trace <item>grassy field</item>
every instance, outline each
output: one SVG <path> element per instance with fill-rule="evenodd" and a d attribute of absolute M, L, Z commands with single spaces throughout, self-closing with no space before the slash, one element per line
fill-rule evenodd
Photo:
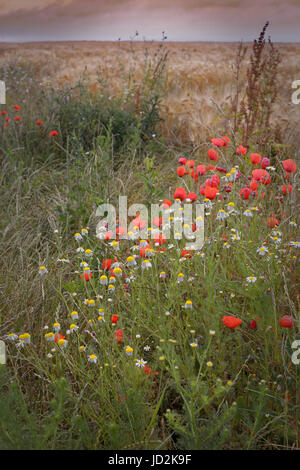
<path fill-rule="evenodd" d="M 181 43 L 81 43 L 0 44 L 1 79 L 6 81 L 7 103 L 0 108 L 1 157 L 0 282 L 1 303 L 0 338 L 6 342 L 7 364 L 0 366 L 0 449 L 300 449 L 299 375 L 295 342 L 299 338 L 299 283 L 298 180 L 300 107 L 291 103 L 291 84 L 300 74 L 300 44 L 277 44 L 281 62 L 266 42 L 260 59 L 250 43 L 239 63 L 237 44 Z M 138 238 L 142 216 L 137 218 L 128 240 L 113 241 L 107 232 L 97 233 L 96 207 L 107 201 L 117 207 L 120 194 L 128 197 L 128 204 L 166 203 L 159 224 L 149 233 L 145 243 Z M 177 198 L 177 210 L 188 197 L 205 204 L 205 244 L 200 250 L 185 251 L 186 239 L 164 239 L 164 234 L 173 217 L 168 207 Z M 197 219 L 192 230 L 199 230 Z"/>

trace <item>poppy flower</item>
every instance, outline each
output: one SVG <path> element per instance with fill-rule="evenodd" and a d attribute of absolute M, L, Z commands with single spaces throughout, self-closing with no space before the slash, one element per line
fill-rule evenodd
<path fill-rule="evenodd" d="M 289 184 L 286 186 L 282 185 L 281 188 L 282 191 L 284 195 L 286 195 L 288 191 L 289 193 L 293 190 L 293 186 Z"/>
<path fill-rule="evenodd" d="M 18 116 L 13 119 L 16 121 L 20 121 L 22 119 L 21 116 Z"/>
<path fill-rule="evenodd" d="M 196 173 L 197 175 L 199 174 L 204 175 L 206 172 L 206 168 L 204 164 L 200 164 L 202 165 L 198 165 L 196 169 Z"/>
<path fill-rule="evenodd" d="M 55 335 L 55 343 L 57 343 L 60 339 L 64 339 L 67 338 L 59 333 Z"/>
<path fill-rule="evenodd" d="M 88 283 L 89 281 L 92 277 L 92 273 L 90 272 L 88 273 L 84 273 L 80 275 L 80 278 L 82 279 L 84 278 Z"/>
<path fill-rule="evenodd" d="M 251 162 L 254 166 L 258 165 L 261 161 L 262 158 L 260 154 L 255 153 L 251 153 L 250 158 Z"/>
<path fill-rule="evenodd" d="M 250 183 L 250 190 L 252 191 L 256 191 L 258 189 L 258 185 L 256 181 L 254 180 L 253 179 Z"/>
<path fill-rule="evenodd" d="M 296 162 L 292 159 L 287 159 L 282 162 L 284 170 L 289 173 L 295 173 L 295 172 L 297 168 Z"/>
<path fill-rule="evenodd" d="M 252 173 L 253 179 L 256 181 L 258 181 L 264 184 L 265 183 L 269 180 L 270 180 L 270 176 L 268 172 L 264 169 L 255 169 L 257 170 L 253 170 Z"/>
<path fill-rule="evenodd" d="M 222 319 L 223 323 L 230 329 L 234 329 L 242 324 L 242 320 L 236 317 L 230 315 L 228 316 L 224 316 Z"/>
<path fill-rule="evenodd" d="M 245 155 L 247 152 L 247 148 L 241 145 L 237 147 L 236 152 L 237 155 Z"/>
<path fill-rule="evenodd" d="M 208 151 L 208 155 L 210 159 L 210 160 L 217 161 L 219 158 L 219 154 L 216 150 L 212 149 L 209 149 Z"/>
<path fill-rule="evenodd" d="M 6 110 L 2 110 L 0 113 L 2 115 L 6 115 L 7 113 L 7 111 Z"/>
<path fill-rule="evenodd" d="M 119 316 L 115 314 L 113 316 L 112 314 L 111 321 L 114 325 L 115 324 L 118 322 L 119 318 Z"/>
<path fill-rule="evenodd" d="M 122 343 L 124 341 L 123 338 L 123 331 L 120 329 L 118 329 L 117 331 L 116 329 L 115 335 L 116 339 L 117 337 L 118 343 Z"/>
<path fill-rule="evenodd" d="M 264 157 L 261 162 L 261 165 L 263 169 L 268 168 L 266 167 L 270 166 L 270 159 L 265 157 Z"/>
<path fill-rule="evenodd" d="M 104 259 L 103 262 L 102 266 L 104 271 L 105 269 L 106 271 L 110 270 L 112 263 L 112 259 Z"/>
<path fill-rule="evenodd" d="M 223 139 L 219 138 L 213 138 L 212 140 L 211 138 L 211 143 L 216 146 L 218 147 L 222 147 L 225 146 L 225 141 Z"/>
<path fill-rule="evenodd" d="M 187 163 L 187 159 L 182 157 L 178 160 L 178 164 L 182 165 L 186 165 Z"/>
<path fill-rule="evenodd" d="M 206 186 L 204 192 L 205 198 L 207 198 L 211 200 L 215 199 L 218 191 L 217 188 L 208 186 Z"/>
<path fill-rule="evenodd" d="M 196 201 L 196 193 L 192 192 L 190 192 L 187 196 L 188 199 L 192 202 Z"/>
<path fill-rule="evenodd" d="M 163 201 L 163 206 L 162 204 L 163 209 L 165 209 L 169 208 L 172 204 L 173 203 L 169 200 L 165 199 L 164 203 Z"/>
<path fill-rule="evenodd" d="M 245 187 L 241 189 L 240 193 L 239 193 L 241 198 L 247 200 L 249 199 L 250 193 L 250 189 L 247 187 Z"/>
<path fill-rule="evenodd" d="M 250 329 L 257 329 L 257 324 L 256 320 L 252 320 L 249 326 Z"/>
<path fill-rule="evenodd" d="M 182 177 L 187 173 L 184 167 L 185 166 L 179 166 L 177 169 L 177 173 L 179 177 Z"/>
<path fill-rule="evenodd" d="M 175 192 L 174 193 L 174 199 L 181 199 L 179 200 L 184 201 L 186 199 L 187 195 L 187 193 L 185 189 L 183 188 L 176 188 Z"/>
<path fill-rule="evenodd" d="M 286 328 L 292 328 L 294 324 L 294 321 L 292 317 L 288 315 L 284 315 L 284 316 L 280 318 L 280 326 Z"/>
<path fill-rule="evenodd" d="M 121 236 L 125 235 L 126 231 L 125 228 L 120 226 L 121 227 L 117 227 L 116 231 L 116 235 L 120 235 Z"/>
<path fill-rule="evenodd" d="M 222 173 L 226 174 L 227 172 L 227 170 L 221 167 L 216 167 L 216 169 L 215 167 L 216 171 L 222 172 Z"/>
<path fill-rule="evenodd" d="M 190 168 L 194 168 L 195 163 L 194 160 L 187 160 L 186 165 Z"/>
<path fill-rule="evenodd" d="M 154 243 L 158 243 L 160 245 L 165 244 L 167 239 L 165 235 L 162 233 L 158 234 L 160 235 L 155 235 L 153 239 L 154 241 Z"/>
<path fill-rule="evenodd" d="M 279 225 L 279 221 L 273 216 L 272 217 L 268 217 L 267 222 L 268 227 L 273 228 L 274 228 L 274 227 Z"/>
<path fill-rule="evenodd" d="M 152 221 L 153 226 L 157 227 L 161 227 L 163 223 L 163 218 L 161 217 L 155 217 Z"/>
<path fill-rule="evenodd" d="M 183 249 L 181 252 L 181 258 L 190 258 L 192 257 L 194 252 L 191 250 Z"/>
<path fill-rule="evenodd" d="M 14 105 L 13 107 L 14 107 L 16 111 L 21 109 L 22 108 L 18 105 Z"/>
<path fill-rule="evenodd" d="M 57 136 L 58 135 L 58 131 L 54 130 L 55 131 L 50 131 L 49 136 L 53 137 L 51 136 Z"/>
<path fill-rule="evenodd" d="M 38 119 L 36 122 L 36 123 L 38 126 L 42 126 L 44 124 Z"/>
<path fill-rule="evenodd" d="M 224 141 L 224 146 L 228 146 L 228 145 L 230 142 L 230 138 L 226 136 L 222 136 L 222 140 Z"/>

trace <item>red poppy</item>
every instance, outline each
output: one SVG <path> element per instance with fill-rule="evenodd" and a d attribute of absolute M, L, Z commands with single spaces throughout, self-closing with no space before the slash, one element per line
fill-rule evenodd
<path fill-rule="evenodd" d="M 178 164 L 182 165 L 186 165 L 187 163 L 187 159 L 182 157 L 181 157 L 178 162 Z"/>
<path fill-rule="evenodd" d="M 227 170 L 221 167 L 217 167 L 215 168 L 217 172 L 218 171 L 226 174 L 227 172 Z"/>
<path fill-rule="evenodd" d="M 256 181 L 254 180 L 252 180 L 250 184 L 250 187 L 251 191 L 256 191 L 258 189 L 258 185 Z"/>
<path fill-rule="evenodd" d="M 252 171 L 253 178 L 255 181 L 259 181 L 264 184 L 270 181 L 270 176 L 268 172 L 264 169 L 257 169 Z"/>
<path fill-rule="evenodd" d="M 120 317 L 116 314 L 114 314 L 113 316 L 112 314 L 111 321 L 114 325 L 115 324 L 118 322 L 119 318 Z"/>
<path fill-rule="evenodd" d="M 249 326 L 250 329 L 257 329 L 257 324 L 256 320 L 252 320 Z"/>
<path fill-rule="evenodd" d="M 204 192 L 205 198 L 207 198 L 211 200 L 215 199 L 218 191 L 217 188 L 208 186 L 206 186 Z"/>
<path fill-rule="evenodd" d="M 117 337 L 118 343 L 122 343 L 123 341 L 123 331 L 120 329 L 118 329 L 117 331 L 116 329 L 115 335 L 116 339 Z"/>
<path fill-rule="evenodd" d="M 184 167 L 185 166 L 179 166 L 177 169 L 177 173 L 179 177 L 182 177 L 187 173 Z"/>
<path fill-rule="evenodd" d="M 289 193 L 293 190 L 293 186 L 289 184 L 286 186 L 282 185 L 281 188 L 282 191 L 284 195 L 286 195 L 288 191 Z"/>
<path fill-rule="evenodd" d="M 112 259 L 104 259 L 103 261 L 102 268 L 103 266 L 103 270 L 107 270 L 108 271 L 111 267 L 112 263 Z"/>
<path fill-rule="evenodd" d="M 237 147 L 236 152 L 237 155 L 245 155 L 247 152 L 247 148 L 241 145 Z"/>
<path fill-rule="evenodd" d="M 198 165 L 196 169 L 196 173 L 197 175 L 199 174 L 204 175 L 206 172 L 206 168 L 204 164 L 200 164 L 202 165 Z"/>
<path fill-rule="evenodd" d="M 273 217 L 268 217 L 267 222 L 268 227 L 273 228 L 274 228 L 274 227 L 279 225 L 279 221 L 277 220 L 275 216 L 271 216 Z"/>
<path fill-rule="evenodd" d="M 208 155 L 210 159 L 210 160 L 217 161 L 219 158 L 219 154 L 216 150 L 212 149 L 209 149 L 208 151 Z"/>
<path fill-rule="evenodd" d="M 193 202 L 196 201 L 197 195 L 196 197 L 196 193 L 192 192 L 190 192 L 187 196 L 188 199 Z"/>
<path fill-rule="evenodd" d="M 125 235 L 126 231 L 125 228 L 120 226 L 121 227 L 117 227 L 116 231 L 116 235 L 120 235 L 121 236 Z"/>
<path fill-rule="evenodd" d="M 264 157 L 261 162 L 261 165 L 263 169 L 268 168 L 266 167 L 270 166 L 270 159 L 265 157 Z"/>
<path fill-rule="evenodd" d="M 174 199 L 181 199 L 179 200 L 184 201 L 186 199 L 187 195 L 187 193 L 185 189 L 183 188 L 176 188 L 175 192 L 174 193 Z"/>
<path fill-rule="evenodd" d="M 37 120 L 36 123 L 38 126 L 42 126 L 44 124 L 39 120 Z"/>
<path fill-rule="evenodd" d="M 0 113 L 2 115 L 6 115 L 7 113 L 7 111 L 6 110 L 2 110 Z"/>
<path fill-rule="evenodd" d="M 190 258 L 192 257 L 194 253 L 193 250 L 191 250 L 183 249 L 181 252 L 181 258 Z"/>
<path fill-rule="evenodd" d="M 80 275 L 80 278 L 82 279 L 84 278 L 87 282 L 91 279 L 89 278 L 92 278 L 92 273 L 90 272 L 88 273 L 84 273 Z"/>
<path fill-rule="evenodd" d="M 169 200 L 165 199 L 165 201 L 163 203 L 163 209 L 166 209 L 172 205 L 172 202 Z"/>
<path fill-rule="evenodd" d="M 14 105 L 13 107 L 14 107 L 16 111 L 21 109 L 22 108 L 18 105 Z"/>
<path fill-rule="evenodd" d="M 286 159 L 288 160 L 284 160 L 282 163 L 285 171 L 289 173 L 295 173 L 295 172 L 297 168 L 296 162 L 292 159 Z"/>
<path fill-rule="evenodd" d="M 219 138 L 213 138 L 212 140 L 211 138 L 211 143 L 216 146 L 218 147 L 222 147 L 226 145 L 225 141 L 223 139 Z"/>
<path fill-rule="evenodd" d="M 20 116 L 18 116 L 14 118 L 15 121 L 19 121 L 23 118 Z"/>
<path fill-rule="evenodd" d="M 53 137 L 51 136 L 57 136 L 58 135 L 58 131 L 54 130 L 55 131 L 50 131 L 49 136 Z"/>
<path fill-rule="evenodd" d="M 280 323 L 281 327 L 288 328 L 292 328 L 294 324 L 294 321 L 292 317 L 288 315 L 284 315 L 284 316 L 280 318 Z"/>
<path fill-rule="evenodd" d="M 234 329 L 242 324 L 242 320 L 236 317 L 230 315 L 228 316 L 224 316 L 222 320 L 224 324 L 225 325 L 230 329 Z"/>
<path fill-rule="evenodd" d="M 195 163 L 194 160 L 187 160 L 186 165 L 190 168 L 194 168 Z"/>
<path fill-rule="evenodd" d="M 252 164 L 256 166 L 257 165 L 260 163 L 262 158 L 260 154 L 255 153 L 251 153 L 250 157 L 251 161 Z"/>
<path fill-rule="evenodd" d="M 67 338 L 66 337 L 62 335 L 59 333 L 60 334 L 56 334 L 55 337 L 55 343 L 59 342 L 58 341 L 58 340 L 63 339 Z"/>
<path fill-rule="evenodd" d="M 241 189 L 240 193 L 239 193 L 241 198 L 247 200 L 249 199 L 250 193 L 250 189 L 247 187 L 245 187 Z"/>
<path fill-rule="evenodd" d="M 155 243 L 158 243 L 160 245 L 165 244 L 167 239 L 165 235 L 162 233 L 158 234 L 160 235 L 155 235 L 153 239 Z"/>

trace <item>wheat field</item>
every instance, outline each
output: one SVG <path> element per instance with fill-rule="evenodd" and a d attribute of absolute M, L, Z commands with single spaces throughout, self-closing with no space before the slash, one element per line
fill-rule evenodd
<path fill-rule="evenodd" d="M 210 132 L 218 129 L 218 124 L 224 129 L 221 110 L 226 110 L 235 89 L 233 67 L 239 43 L 162 43 L 144 41 L 100 42 L 83 41 L 73 42 L 60 42 L 10 43 L 0 43 L 0 63 L 13 62 L 33 65 L 42 86 L 68 86 L 76 83 L 84 72 L 89 77 L 91 90 L 101 89 L 101 81 L 104 81 L 113 97 L 122 91 L 131 79 L 134 83 L 137 91 L 144 75 L 144 68 L 146 61 L 156 61 L 158 56 L 167 53 L 167 66 L 164 87 L 165 95 L 162 108 L 164 121 L 162 125 L 163 134 L 172 139 L 184 138 L 196 144 L 201 140 L 199 136 L 208 134 L 204 131 L 209 128 Z M 300 78 L 300 43 L 280 43 L 275 44 L 281 55 L 281 62 L 279 68 L 279 91 L 274 114 L 279 125 L 285 129 L 284 142 L 293 145 L 299 134 L 298 124 L 300 117 L 300 107 L 291 103 L 292 82 Z M 246 44 L 248 50 L 245 62 L 245 69 L 249 63 L 250 44 Z M 246 71 L 242 70 L 242 80 L 246 80 Z"/>

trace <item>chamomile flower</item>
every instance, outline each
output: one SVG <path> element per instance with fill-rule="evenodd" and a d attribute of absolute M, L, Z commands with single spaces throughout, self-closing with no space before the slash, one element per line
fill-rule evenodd
<path fill-rule="evenodd" d="M 71 315 L 72 319 L 75 320 L 79 319 L 79 315 L 77 311 L 72 311 L 70 315 Z"/>
<path fill-rule="evenodd" d="M 83 253 L 84 252 L 84 248 L 81 246 L 79 246 L 76 250 L 77 253 Z"/>
<path fill-rule="evenodd" d="M 103 285 L 107 285 L 108 283 L 108 279 L 106 275 L 102 275 L 101 277 L 100 275 L 100 284 Z"/>
<path fill-rule="evenodd" d="M 108 286 L 108 292 L 113 293 L 115 290 L 115 286 L 111 284 L 109 285 Z"/>
<path fill-rule="evenodd" d="M 80 328 L 75 324 L 71 324 L 68 331 L 67 332 L 71 334 L 78 330 Z"/>
<path fill-rule="evenodd" d="M 147 361 L 142 360 L 144 359 L 140 359 L 136 361 L 136 366 L 140 368 L 144 368 L 147 363 Z"/>
<path fill-rule="evenodd" d="M 81 234 L 79 233 L 75 233 L 74 237 L 76 241 L 82 241 L 82 239 L 83 239 Z"/>
<path fill-rule="evenodd" d="M 132 356 L 133 352 L 133 348 L 132 347 L 128 345 L 127 347 L 126 345 L 125 351 L 128 356 Z"/>
<path fill-rule="evenodd" d="M 253 217 L 253 215 L 250 209 L 246 209 L 243 213 L 244 216 L 249 217 Z"/>
<path fill-rule="evenodd" d="M 263 246 L 259 248 L 255 251 L 261 256 L 265 256 L 269 251 L 267 247 Z"/>
<path fill-rule="evenodd" d="M 44 337 L 45 337 L 45 340 L 50 342 L 54 341 L 55 337 L 55 334 L 52 332 L 48 332 L 50 333 L 46 333 Z"/>
<path fill-rule="evenodd" d="M 246 281 L 249 283 L 255 283 L 257 279 L 257 278 L 253 276 L 250 276 L 246 278 Z"/>
<path fill-rule="evenodd" d="M 134 256 L 128 256 L 126 262 L 127 260 L 127 265 L 130 266 L 136 266 L 137 264 L 135 260 Z"/>
<path fill-rule="evenodd" d="M 188 309 L 192 309 L 192 302 L 191 300 L 187 300 L 185 303 L 184 308 Z"/>
<path fill-rule="evenodd" d="M 213 367 L 213 363 L 210 361 L 209 361 L 206 363 L 207 367 Z"/>
<path fill-rule="evenodd" d="M 122 269 L 119 267 L 117 267 L 113 269 L 113 274 L 118 277 L 120 277 L 122 274 Z"/>
<path fill-rule="evenodd" d="M 198 347 L 198 343 L 197 342 L 194 342 L 190 343 L 190 345 L 193 349 L 194 348 Z"/>
<path fill-rule="evenodd" d="M 88 234 L 88 230 L 86 228 L 82 228 L 81 231 L 82 236 L 87 236 Z"/>
<path fill-rule="evenodd" d="M 97 363 L 97 359 L 98 360 L 96 355 L 94 354 L 90 354 L 88 357 L 88 362 L 93 363 Z"/>
<path fill-rule="evenodd" d="M 177 283 L 180 283 L 184 281 L 184 275 L 183 273 L 179 273 L 177 277 Z"/>
<path fill-rule="evenodd" d="M 60 323 L 56 322 L 53 324 L 53 328 L 55 332 L 59 332 L 61 328 L 61 327 Z"/>
<path fill-rule="evenodd" d="M 147 270 L 151 268 L 152 268 L 152 264 L 151 264 L 150 260 L 146 259 L 144 260 L 143 261 L 143 262 L 141 266 L 143 270 Z"/>
<path fill-rule="evenodd" d="M 85 253 L 86 258 L 91 258 L 93 255 L 93 251 L 91 249 L 87 249 L 86 248 Z"/>
<path fill-rule="evenodd" d="M 63 349 L 67 347 L 68 341 L 62 338 L 60 339 L 59 339 L 57 343 L 59 347 L 63 348 Z"/>
<path fill-rule="evenodd" d="M 13 333 L 9 333 L 6 338 L 8 339 L 6 340 L 12 341 L 16 341 L 18 339 L 18 335 L 17 335 Z"/>
<path fill-rule="evenodd" d="M 151 350 L 149 349 L 151 349 L 149 345 L 146 345 L 144 348 L 144 350 L 147 352 Z"/>
<path fill-rule="evenodd" d="M 166 279 L 166 272 L 162 271 L 161 273 L 160 271 L 159 278 L 162 279 Z"/>
<path fill-rule="evenodd" d="M 39 273 L 40 275 L 44 275 L 48 273 L 48 271 L 46 267 L 44 266 L 40 266 L 39 269 Z"/>

